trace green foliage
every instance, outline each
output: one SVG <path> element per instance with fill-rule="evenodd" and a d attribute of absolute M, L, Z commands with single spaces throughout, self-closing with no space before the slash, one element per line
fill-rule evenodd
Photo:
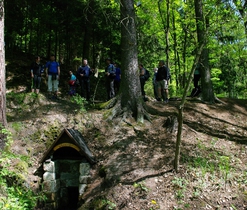
<path fill-rule="evenodd" d="M 24 100 L 26 96 L 26 94 L 24 93 L 20 93 L 10 92 L 6 94 L 6 99 L 10 101 L 12 101 L 16 104 L 18 105 L 23 104 Z"/>
<path fill-rule="evenodd" d="M 71 98 L 71 101 L 75 103 L 76 103 L 77 107 L 79 107 L 79 111 L 82 113 L 85 113 L 86 111 L 86 106 L 88 103 L 86 99 L 82 97 L 78 94 L 77 94 Z M 77 111 L 76 109 L 75 111 Z"/>
<path fill-rule="evenodd" d="M 140 189 L 142 191 L 148 192 L 148 188 L 146 187 L 144 182 L 139 182 L 141 183 L 135 183 L 133 184 L 134 188 Z"/>
<path fill-rule="evenodd" d="M 13 140 L 12 135 L 10 131 L 4 128 L 3 129 L 0 125 L 0 133 L 2 133 L 5 137 L 5 146 L 4 150 L 8 151 L 10 148 L 13 142 Z"/>
<path fill-rule="evenodd" d="M 21 132 L 22 127 L 22 123 L 20 122 L 13 122 L 12 125 L 13 129 L 18 133 L 20 130 Z"/>
<path fill-rule="evenodd" d="M 116 204 L 107 199 L 103 198 L 99 198 L 99 199 L 94 200 L 91 206 L 89 206 L 95 208 L 93 209 L 102 210 L 107 209 L 112 210 L 116 209 Z"/>
<path fill-rule="evenodd" d="M 185 193 L 188 182 L 186 179 L 177 177 L 174 177 L 173 181 L 172 179 L 172 182 L 176 190 L 176 196 L 178 200 L 179 198 L 179 200 L 184 198 L 184 193 Z"/>
<path fill-rule="evenodd" d="M 11 134 L 7 129 L 3 129 L 0 131 L 6 135 L 6 145 L 5 151 L 2 152 L 0 156 L 0 208 L 4 210 L 13 210 L 11 209 L 20 210 L 26 210 L 33 209 L 36 205 L 38 199 L 44 199 L 44 195 L 35 194 L 32 190 L 27 184 L 23 177 L 25 172 L 27 169 L 27 158 L 21 156 L 15 155 L 7 150 L 12 143 L 12 139 Z M 14 168 L 12 163 L 16 161 L 18 158 L 19 160 L 18 164 Z"/>
<path fill-rule="evenodd" d="M 32 54 L 38 52 L 45 57 L 52 52 L 47 52 L 47 45 L 51 51 L 58 53 L 57 58 L 61 59 L 67 68 L 73 68 L 81 63 L 82 56 L 86 56 L 93 65 L 99 68 L 104 68 L 104 58 L 111 57 L 121 65 L 120 29 L 122 21 L 120 15 L 120 1 L 111 0 L 105 1 L 94 1 L 93 6 L 91 1 L 81 1 L 73 0 L 69 1 L 45 2 L 39 1 L 34 4 L 30 1 L 24 4 L 16 0 L 6 4 L 5 24 L 6 51 L 11 52 L 16 49 Z M 179 96 L 182 92 L 194 59 L 197 43 L 195 12 L 193 1 L 170 1 L 169 9 L 165 1 L 142 0 L 135 3 L 138 51 L 138 60 L 150 70 L 157 66 L 158 60 L 167 59 L 166 50 L 169 49 L 169 63 L 173 80 L 170 89 L 171 96 Z M 212 1 L 204 5 L 203 12 L 209 16 L 210 22 L 206 48 L 208 48 L 212 82 L 217 95 L 238 98 L 246 98 L 246 87 L 247 83 L 246 70 L 247 51 L 246 46 L 246 33 L 243 18 L 244 13 L 236 11 L 245 11 L 239 0 L 232 3 L 225 1 L 216 2 Z M 11 93 L 9 96 L 15 104 L 21 104 L 23 100 L 23 93 Z M 153 96 L 152 84 L 148 83 L 146 88 L 148 96 Z M 43 28 L 33 32 L 32 28 Z M 57 28 L 51 31 L 50 28 Z"/>

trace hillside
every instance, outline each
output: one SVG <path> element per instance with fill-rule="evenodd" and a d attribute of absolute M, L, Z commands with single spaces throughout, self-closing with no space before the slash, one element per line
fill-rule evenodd
<path fill-rule="evenodd" d="M 119 119 L 109 122 L 104 119 L 104 110 L 96 110 L 91 106 L 85 106 L 86 110 L 80 111 L 81 106 L 70 100 L 65 94 L 61 94 L 60 100 L 56 101 L 46 100 L 44 88 L 38 98 L 31 94 L 22 92 L 20 81 L 8 67 L 7 89 L 14 92 L 7 97 L 7 113 L 9 128 L 13 135 L 14 142 L 10 149 L 15 153 L 29 157 L 31 163 L 25 168 L 18 168 L 19 164 L 18 160 L 12 163 L 12 167 L 23 172 L 26 181 L 33 189 L 37 191 L 39 179 L 33 172 L 39 167 L 39 162 L 44 153 L 63 128 L 73 128 L 81 131 L 89 148 L 98 162 L 91 168 L 91 180 L 86 191 L 78 203 L 78 209 L 82 210 L 97 209 L 149 210 L 158 209 L 164 210 L 181 209 L 235 209 L 242 210 L 247 209 L 247 188 L 246 184 L 247 172 L 247 132 L 246 116 L 247 112 L 247 100 L 227 99 L 221 99 L 224 103 L 212 105 L 205 104 L 196 99 L 187 101 L 184 110 L 184 121 L 182 137 L 180 168 L 179 173 L 175 173 L 173 169 L 176 137 L 176 121 L 174 127 L 169 127 L 168 121 L 176 116 L 178 106 L 181 101 L 171 101 L 167 104 L 153 101 L 146 102 L 152 121 L 137 125 L 134 120 L 130 118 L 128 124 Z"/>

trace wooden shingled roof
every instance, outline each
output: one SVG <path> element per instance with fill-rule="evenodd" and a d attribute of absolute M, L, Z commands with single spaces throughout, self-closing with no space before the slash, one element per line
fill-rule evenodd
<path fill-rule="evenodd" d="M 78 151 L 81 155 L 87 159 L 89 163 L 93 164 L 97 162 L 96 161 L 91 152 L 84 141 L 84 139 L 82 135 L 78 130 L 70 129 L 64 129 L 57 138 L 54 142 L 46 152 L 42 158 L 40 162 L 43 163 L 43 162 L 51 157 L 55 151 L 63 147 L 70 147 Z"/>

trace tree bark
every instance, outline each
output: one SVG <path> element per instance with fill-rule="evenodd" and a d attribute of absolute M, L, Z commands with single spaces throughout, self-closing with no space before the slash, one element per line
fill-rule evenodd
<path fill-rule="evenodd" d="M 138 122 L 143 122 L 145 116 L 148 117 L 148 114 L 146 113 L 144 101 L 142 97 L 140 85 L 139 71 L 138 66 L 136 30 L 135 19 L 135 13 L 134 4 L 133 0 L 121 0 L 120 6 L 121 16 L 121 78 L 121 85 L 119 95 L 112 101 L 116 101 L 112 114 L 114 115 L 111 117 L 122 115 L 124 119 L 134 116 Z"/>
<path fill-rule="evenodd" d="M 202 97 L 203 101 L 211 103 L 215 103 L 215 99 L 212 82 L 211 81 L 211 76 L 209 64 L 209 54 L 208 50 L 205 46 L 204 48 L 200 59 L 202 66 L 200 74 L 201 74 Z M 209 18 L 207 22 L 204 20 L 203 9 L 203 4 L 202 0 L 195 0 L 194 2 L 195 6 L 196 22 L 197 32 L 198 46 L 202 45 L 202 43 L 206 43 L 206 29 L 208 26 Z"/>
<path fill-rule="evenodd" d="M 0 122 L 3 127 L 7 127 L 6 110 L 6 92 L 5 73 L 5 59 L 4 32 L 4 7 L 3 0 L 1 0 L 0 3 Z M 0 149 L 2 149 L 4 145 L 4 142 L 1 134 L 0 139 Z"/>
<path fill-rule="evenodd" d="M 174 168 L 177 173 L 179 169 L 179 164 L 181 145 L 181 141 L 183 125 L 183 113 L 184 105 L 186 101 L 186 97 L 192 80 L 193 78 L 194 72 L 195 70 L 203 49 L 204 45 L 204 43 L 202 43 L 200 47 L 199 45 L 198 48 L 197 54 L 194 61 L 193 66 L 192 68 L 188 79 L 184 90 L 182 99 L 180 104 L 178 108 L 179 113 L 178 114 L 178 130 L 176 144 L 175 157 L 174 164 Z"/>

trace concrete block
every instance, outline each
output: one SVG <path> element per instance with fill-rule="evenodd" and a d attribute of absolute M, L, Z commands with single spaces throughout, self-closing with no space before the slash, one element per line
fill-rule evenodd
<path fill-rule="evenodd" d="M 80 166 L 79 171 L 81 175 L 89 175 L 90 171 L 90 164 L 88 163 L 81 163 Z"/>
<path fill-rule="evenodd" d="M 55 180 L 56 178 L 56 174 L 52 172 L 45 172 L 43 175 L 43 179 L 44 181 Z"/>
<path fill-rule="evenodd" d="M 48 172 L 52 172 L 55 173 L 55 162 L 51 161 L 52 160 L 48 160 L 43 163 L 43 167 L 44 171 Z"/>
<path fill-rule="evenodd" d="M 81 175 L 80 177 L 79 175 L 79 183 L 82 184 L 88 184 L 89 180 L 91 176 L 85 176 Z"/>
<path fill-rule="evenodd" d="M 87 185 L 85 184 L 79 184 L 79 196 L 80 196 L 85 192 Z"/>
<path fill-rule="evenodd" d="M 58 179 L 59 180 L 44 181 L 43 184 L 43 191 L 46 192 L 57 192 L 60 188 L 60 180 Z"/>

